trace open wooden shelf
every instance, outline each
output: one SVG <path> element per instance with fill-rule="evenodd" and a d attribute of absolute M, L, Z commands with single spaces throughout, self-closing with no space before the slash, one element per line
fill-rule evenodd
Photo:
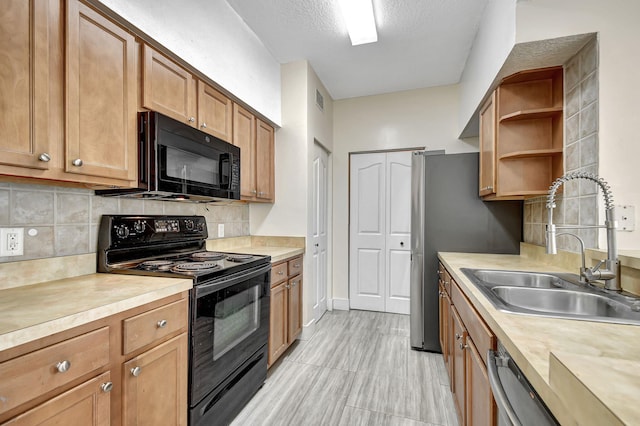
<path fill-rule="evenodd" d="M 526 110 L 517 111 L 504 115 L 500 118 L 500 123 L 504 122 L 520 120 L 546 118 L 553 117 L 557 115 L 562 114 L 563 110 L 562 106 L 559 107 L 541 108 Z"/>
<path fill-rule="evenodd" d="M 550 149 L 527 150 L 521 151 L 517 151 L 510 153 L 502 155 L 498 160 L 503 160 L 523 158 L 540 157 L 545 157 L 549 156 L 562 155 L 564 149 L 560 148 L 552 148 Z"/>

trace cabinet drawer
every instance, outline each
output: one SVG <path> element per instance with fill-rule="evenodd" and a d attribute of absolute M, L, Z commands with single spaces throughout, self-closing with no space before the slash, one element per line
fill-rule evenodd
<path fill-rule="evenodd" d="M 153 342 L 166 336 L 170 335 L 187 326 L 188 318 L 188 304 L 187 300 L 181 300 L 141 314 L 127 319 L 123 321 L 123 354 L 128 354 Z"/>
<path fill-rule="evenodd" d="M 451 289 L 452 293 L 452 302 L 459 314 L 467 330 L 486 366 L 487 360 L 487 351 L 490 349 L 495 349 L 496 341 L 495 335 L 491 331 L 463 293 L 456 283 L 452 281 Z"/>
<path fill-rule="evenodd" d="M 59 343 L 13 359 L 0 364 L 0 401 L 0 413 L 10 410 L 36 397 L 55 389 L 104 366 L 109 363 L 109 327 L 105 327 Z"/>
<path fill-rule="evenodd" d="M 294 276 L 300 274 L 302 271 L 303 264 L 302 259 L 302 257 L 297 257 L 293 259 L 288 261 L 288 272 L 289 276 Z"/>
<path fill-rule="evenodd" d="M 272 287 L 287 279 L 288 275 L 288 266 L 287 262 L 283 262 L 272 266 L 271 277 L 271 285 Z"/>

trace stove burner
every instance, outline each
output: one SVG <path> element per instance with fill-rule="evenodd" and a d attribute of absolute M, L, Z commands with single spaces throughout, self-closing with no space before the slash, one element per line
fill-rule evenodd
<path fill-rule="evenodd" d="M 221 253 L 215 252 L 208 252 L 204 251 L 206 252 L 198 252 L 191 255 L 192 259 L 199 260 L 209 260 L 207 261 L 221 260 L 223 259 L 225 255 Z"/>
<path fill-rule="evenodd" d="M 186 262 L 184 263 L 179 263 L 174 266 L 171 270 L 175 272 L 194 272 L 207 270 L 208 271 L 218 269 L 221 267 L 217 263 L 213 262 Z"/>
<path fill-rule="evenodd" d="M 169 270 L 174 265 L 174 261 L 162 260 L 146 261 L 139 264 L 139 267 L 143 269 L 152 271 L 153 270 L 158 270 L 162 271 L 165 270 Z"/>
<path fill-rule="evenodd" d="M 243 262 L 249 260 L 253 258 L 253 255 L 245 254 L 236 254 L 232 255 L 227 255 L 227 260 L 234 262 Z"/>

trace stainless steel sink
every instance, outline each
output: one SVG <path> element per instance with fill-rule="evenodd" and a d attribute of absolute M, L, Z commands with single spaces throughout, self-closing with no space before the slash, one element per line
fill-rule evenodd
<path fill-rule="evenodd" d="M 640 298 L 624 294 L 606 291 L 592 285 L 580 283 L 578 275 L 477 269 L 462 268 L 465 274 L 498 310 L 514 313 L 593 321 L 640 325 Z"/>

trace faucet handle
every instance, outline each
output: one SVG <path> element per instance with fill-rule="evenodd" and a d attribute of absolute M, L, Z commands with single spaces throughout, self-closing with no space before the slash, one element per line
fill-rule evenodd
<path fill-rule="evenodd" d="M 590 268 L 592 272 L 595 272 L 599 270 L 602 265 L 605 261 L 606 260 L 600 260 L 594 267 Z"/>

